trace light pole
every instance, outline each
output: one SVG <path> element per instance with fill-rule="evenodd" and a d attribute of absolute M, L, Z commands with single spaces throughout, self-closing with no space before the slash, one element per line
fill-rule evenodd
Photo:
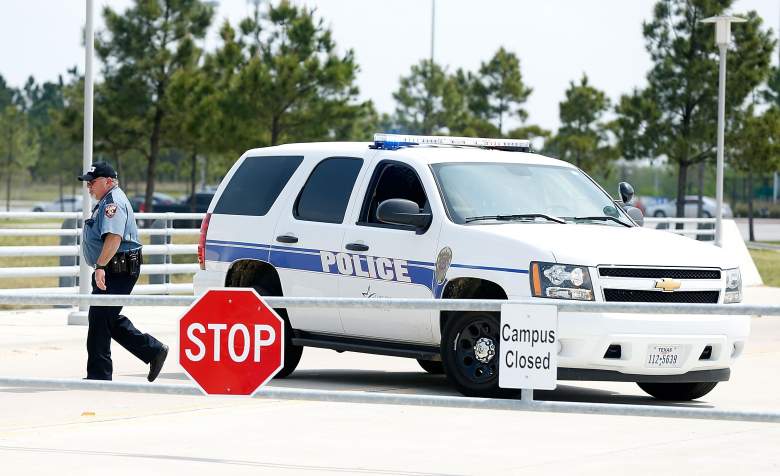
<path fill-rule="evenodd" d="M 704 23 L 714 23 L 716 27 L 715 34 L 715 41 L 720 53 L 719 68 L 718 120 L 717 145 L 716 199 L 716 223 L 715 242 L 716 246 L 722 246 L 722 215 L 723 193 L 725 113 L 726 58 L 727 51 L 730 40 L 730 23 L 739 23 L 747 21 L 739 17 L 727 16 L 715 16 L 700 21 Z"/>
<path fill-rule="evenodd" d="M 93 61 L 94 39 L 93 16 L 94 0 L 86 0 L 85 54 L 84 129 L 83 154 L 83 174 L 88 172 L 92 163 L 93 141 Z M 80 250 L 79 283 L 79 294 L 89 294 L 91 289 L 91 271 Z M 68 317 L 68 324 L 75 325 L 87 325 L 87 306 L 80 303 L 78 312 L 72 312 Z M 90 216 L 90 198 L 86 182 L 82 182 L 82 225 Z"/>

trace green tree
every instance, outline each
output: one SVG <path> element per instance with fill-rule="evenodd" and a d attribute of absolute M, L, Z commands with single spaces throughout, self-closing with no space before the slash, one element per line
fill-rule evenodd
<path fill-rule="evenodd" d="M 2 158 L 2 171 L 5 175 L 6 195 L 6 211 L 10 211 L 11 190 L 14 176 L 21 172 L 26 171 L 34 164 L 38 156 L 38 143 L 34 129 L 30 126 L 26 113 L 19 107 L 12 104 L 5 107 L 0 114 L 0 158 Z"/>
<path fill-rule="evenodd" d="M 496 126 L 499 136 L 503 135 L 505 119 L 516 118 L 523 122 L 529 117 L 523 106 L 532 91 L 523 81 L 520 69 L 520 62 L 517 56 L 501 47 L 487 63 L 483 62 L 479 70 L 479 77 L 470 91 L 474 96 L 470 102 L 472 110 L 479 117 L 492 122 Z"/>
<path fill-rule="evenodd" d="M 0 110 L 4 110 L 7 106 L 13 103 L 16 95 L 16 91 L 12 88 L 8 86 L 3 76 L 0 74 Z"/>
<path fill-rule="evenodd" d="M 749 240 L 755 241 L 753 221 L 753 180 L 755 175 L 780 169 L 780 106 L 774 105 L 760 115 L 755 115 L 755 109 L 752 104 L 743 115 L 736 121 L 737 125 L 732 131 L 729 138 L 730 166 L 747 175 L 748 196 Z"/>
<path fill-rule="evenodd" d="M 39 143 L 39 156 L 30 172 L 33 179 L 41 179 L 45 180 L 57 177 L 61 199 L 64 191 L 64 181 L 63 172 L 66 170 L 62 161 L 63 154 L 66 147 L 63 136 L 57 126 L 57 117 L 65 107 L 64 92 L 64 82 L 61 75 L 56 82 L 45 82 L 41 84 L 36 83 L 33 77 L 30 77 L 23 87 L 21 92 L 29 124 L 34 130 Z"/>
<path fill-rule="evenodd" d="M 713 41 L 713 25 L 700 23 L 702 19 L 723 13 L 731 6 L 733 0 L 661 0 L 655 6 L 652 20 L 643 24 L 643 32 L 653 65 L 647 76 L 647 88 L 622 96 L 616 108 L 618 116 L 615 129 L 622 153 L 627 158 L 654 158 L 666 156 L 670 162 L 678 166 L 677 215 L 682 217 L 684 205 L 682 199 L 686 195 L 688 167 L 715 157 L 718 78 L 718 50 Z M 763 82 L 769 71 L 769 60 L 774 44 L 770 32 L 761 29 L 761 19 L 754 11 L 744 16 L 749 21 L 733 26 L 733 41 L 728 51 L 727 116 L 733 118 L 732 111 L 743 103 L 750 91 Z"/>
<path fill-rule="evenodd" d="M 597 171 L 606 175 L 611 161 L 617 158 L 617 152 L 610 142 L 609 127 L 603 120 L 604 115 L 610 107 L 610 102 L 606 94 L 589 84 L 587 77 L 584 73 L 578 84 L 571 82 L 565 93 L 565 100 L 559 103 L 559 114 L 561 125 L 557 134 L 545 148 L 561 159 L 572 163 L 590 173 Z"/>
<path fill-rule="evenodd" d="M 773 67 L 767 81 L 767 88 L 763 92 L 763 99 L 768 103 L 780 106 L 780 66 L 776 67 Z"/>
<path fill-rule="evenodd" d="M 97 35 L 96 50 L 104 65 L 103 72 L 110 116 L 116 119 L 114 124 L 122 129 L 125 136 L 141 138 L 135 146 L 147 159 L 145 204 L 147 210 L 151 211 L 157 162 L 168 132 L 164 128 L 164 120 L 170 112 L 166 107 L 168 91 L 171 79 L 176 72 L 192 65 L 197 59 L 199 51 L 196 41 L 203 40 L 211 23 L 213 7 L 199 0 L 136 0 L 133 6 L 121 13 L 106 7 L 103 12 L 107 30 Z"/>
<path fill-rule="evenodd" d="M 450 122 L 445 104 L 445 99 L 456 103 L 460 98 L 445 94 L 453 89 L 448 87 L 448 78 L 444 69 L 439 65 L 428 60 L 423 60 L 412 66 L 409 75 L 400 77 L 399 87 L 393 94 L 396 104 L 396 108 L 394 120 L 398 128 L 409 133 L 428 135 L 439 133 L 448 127 Z"/>
<path fill-rule="evenodd" d="M 172 78 L 168 96 L 169 103 L 168 107 L 171 112 L 166 119 L 171 123 L 166 126 L 177 140 L 175 146 L 188 156 L 190 163 L 189 178 L 191 199 L 190 208 L 195 211 L 195 196 L 197 180 L 197 164 L 200 156 L 214 151 L 212 138 L 219 134 L 218 126 L 221 121 L 222 112 L 217 106 L 217 93 L 215 86 L 204 70 L 198 67 L 179 71 Z"/>
<path fill-rule="evenodd" d="M 213 68 L 226 84 L 228 93 L 222 99 L 223 113 L 238 121 L 234 143 L 244 148 L 278 144 L 284 142 L 336 138 L 337 132 L 345 130 L 346 125 L 361 118 L 367 112 L 367 103 L 357 103 L 358 91 L 355 81 L 358 69 L 352 49 L 339 55 L 331 33 L 322 20 L 315 18 L 314 10 L 304 7 L 298 7 L 287 1 L 282 1 L 263 10 L 257 2 L 253 15 L 241 21 L 237 33 L 227 24 L 222 30 L 223 45 L 207 63 L 218 64 L 221 68 Z"/>

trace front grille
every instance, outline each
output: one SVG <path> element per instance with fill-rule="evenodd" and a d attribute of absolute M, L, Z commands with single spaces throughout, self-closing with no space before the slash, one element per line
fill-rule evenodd
<path fill-rule="evenodd" d="M 719 291 L 684 291 L 670 292 L 639 290 L 613 289 L 604 289 L 604 297 L 606 302 L 637 302 L 660 303 L 684 303 L 707 304 L 717 304 L 719 296 Z"/>
<path fill-rule="evenodd" d="M 720 279 L 722 271 L 714 269 L 677 269 L 655 268 L 640 268 L 618 267 L 605 267 L 599 269 L 599 276 L 604 277 L 637 278 L 651 278 L 660 279 L 664 278 L 677 279 Z"/>

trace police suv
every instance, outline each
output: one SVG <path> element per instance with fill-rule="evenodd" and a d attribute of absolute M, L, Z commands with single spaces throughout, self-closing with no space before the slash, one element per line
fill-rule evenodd
<path fill-rule="evenodd" d="M 196 295 L 214 287 L 252 287 L 266 296 L 376 298 L 519 299 L 670 303 L 740 303 L 741 279 L 737 262 L 717 247 L 671 233 L 642 228 L 640 211 L 626 205 L 633 193 L 628 184 L 621 184 L 621 201 L 615 201 L 583 171 L 568 163 L 529 152 L 529 141 L 377 134 L 373 143 L 321 143 L 293 144 L 249 150 L 237 161 L 222 181 L 203 221 L 198 255 L 202 270 L 194 278 Z M 749 318 L 742 316 L 560 312 L 558 335 L 558 379 L 631 381 L 656 398 L 676 400 L 698 399 L 730 376 L 730 366 L 742 350 L 749 332 Z M 290 308 L 279 312 L 286 321 L 285 363 L 279 377 L 292 373 L 305 346 L 415 358 L 428 373 L 443 373 L 465 395 L 485 396 L 499 393 L 497 352 L 484 352 L 499 345 L 498 313 L 387 309 Z"/>

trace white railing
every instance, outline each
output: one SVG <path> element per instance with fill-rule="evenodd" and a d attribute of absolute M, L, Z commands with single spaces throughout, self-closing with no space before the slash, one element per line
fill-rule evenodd
<path fill-rule="evenodd" d="M 171 257 L 175 255 L 195 255 L 197 251 L 197 244 L 171 244 L 173 236 L 199 236 L 199 228 L 173 228 L 173 222 L 179 220 L 201 221 L 205 214 L 201 213 L 140 213 L 134 214 L 140 224 L 149 223 L 153 220 L 164 220 L 164 228 L 139 228 L 139 235 L 162 238 L 165 243 L 147 245 L 143 247 L 143 255 L 148 256 L 162 257 L 162 263 L 141 265 L 141 275 L 163 276 L 165 282 L 135 286 L 134 293 L 153 294 L 166 294 L 171 293 L 190 294 L 194 291 L 191 283 L 174 284 L 169 282 L 172 274 L 193 274 L 199 270 L 198 263 L 173 264 Z M 79 276 L 80 267 L 77 263 L 80 256 L 80 247 L 77 243 L 48 246 L 0 246 L 0 257 L 7 258 L 26 257 L 70 257 L 75 265 L 7 267 L 0 268 L 0 279 L 43 277 L 74 278 Z M 77 239 L 81 236 L 80 221 L 83 215 L 79 212 L 0 212 L 0 225 L 3 219 L 26 220 L 73 220 L 76 225 L 72 228 L 21 227 L 14 228 L 0 228 L 0 237 L 53 237 Z M 77 293 L 79 288 L 74 286 L 65 286 L 57 288 L 30 288 L 0 289 L 0 293 L 21 294 L 32 291 L 38 292 Z"/>
<path fill-rule="evenodd" d="M 547 412 L 633 416 L 780 423 L 780 411 L 762 411 L 717 409 L 668 405 L 638 405 L 599 403 L 535 401 L 531 390 L 523 390 L 523 400 L 398 394 L 366 391 L 336 391 L 270 387 L 266 386 L 254 393 L 253 398 L 264 398 L 378 404 L 384 404 Z M 718 314 L 780 316 L 780 305 L 747 305 L 741 304 L 721 305 L 581 302 L 567 301 L 541 303 L 537 300 L 487 300 L 352 298 L 265 297 L 267 304 L 273 307 L 388 309 L 413 309 L 500 311 L 503 304 L 512 303 L 538 305 L 556 305 L 559 312 L 626 312 L 682 314 Z M 71 390 L 86 390 L 191 395 L 203 394 L 193 383 L 183 384 L 90 381 L 71 379 L 44 379 L 0 376 L 0 386 Z M 0 304 L 21 304 L 40 303 L 113 305 L 180 306 L 191 304 L 196 298 L 192 296 L 120 296 L 98 295 L 59 296 L 38 294 L 23 296 L 0 295 Z"/>
<path fill-rule="evenodd" d="M 698 236 L 705 237 L 715 236 L 715 227 L 716 219 L 712 218 L 685 218 L 665 217 L 661 218 L 647 217 L 644 220 L 644 227 L 660 229 L 685 236 Z M 699 228 L 699 225 L 711 225 L 711 227 Z M 677 224 L 682 224 L 682 228 L 677 229 Z"/>

